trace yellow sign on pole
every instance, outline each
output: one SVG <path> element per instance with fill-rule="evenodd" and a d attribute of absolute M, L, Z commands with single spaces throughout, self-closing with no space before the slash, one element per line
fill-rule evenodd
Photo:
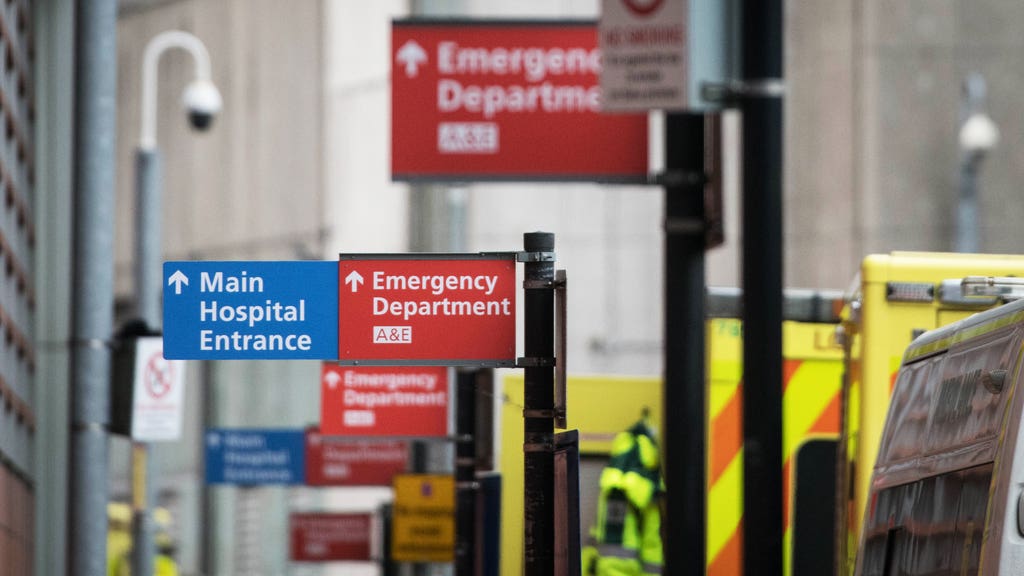
<path fill-rule="evenodd" d="M 400 562 L 451 562 L 454 558 L 455 534 L 455 483 L 452 475 L 404 474 L 395 476 L 393 483 L 395 493 L 392 532 L 392 560 Z"/>

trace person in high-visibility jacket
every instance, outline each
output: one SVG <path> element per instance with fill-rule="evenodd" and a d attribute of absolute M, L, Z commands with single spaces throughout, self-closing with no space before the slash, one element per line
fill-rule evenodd
<path fill-rule="evenodd" d="M 107 576 L 130 576 L 132 563 L 132 511 L 129 505 L 124 503 L 110 503 L 108 507 L 108 519 Z M 155 542 L 156 549 L 153 558 L 153 576 L 179 576 L 179 571 L 174 556 L 176 549 L 175 543 L 169 532 L 171 517 L 167 508 L 159 507 L 153 510 L 153 517 L 156 525 Z"/>
<path fill-rule="evenodd" d="M 662 573 L 663 560 L 660 504 L 664 488 L 660 474 L 660 456 L 654 434 L 644 419 L 614 437 L 608 465 L 602 470 L 596 524 L 591 530 L 587 545 L 583 550 L 582 567 L 587 576 L 625 576 L 658 575 Z"/>

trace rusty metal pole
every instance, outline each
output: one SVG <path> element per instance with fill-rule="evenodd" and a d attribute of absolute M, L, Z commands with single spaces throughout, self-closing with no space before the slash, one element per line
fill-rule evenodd
<path fill-rule="evenodd" d="M 524 234 L 524 354 L 524 460 L 524 573 L 530 576 L 554 576 L 554 307 L 554 234 L 535 232 Z"/>

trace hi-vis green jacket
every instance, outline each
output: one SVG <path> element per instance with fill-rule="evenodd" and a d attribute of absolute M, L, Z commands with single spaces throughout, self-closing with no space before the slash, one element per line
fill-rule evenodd
<path fill-rule="evenodd" d="M 642 421 L 617 435 L 613 441 L 610 461 L 601 473 L 596 525 L 591 528 L 589 541 L 583 551 L 583 573 L 592 576 L 624 576 L 661 575 L 663 562 L 659 503 L 663 486 L 660 475 L 660 461 L 658 447 L 653 434 L 646 422 Z"/>

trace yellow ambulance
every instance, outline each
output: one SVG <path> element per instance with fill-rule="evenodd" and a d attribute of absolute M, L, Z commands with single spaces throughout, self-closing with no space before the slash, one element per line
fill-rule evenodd
<path fill-rule="evenodd" d="M 999 304 L 999 298 L 962 297 L 959 285 L 965 276 L 1024 276 L 1024 256 L 912 252 L 894 252 L 867 256 L 847 293 L 785 290 L 783 317 L 784 401 L 785 569 L 786 575 L 852 574 L 871 472 L 892 389 L 903 352 L 915 336 Z M 739 574 L 742 566 L 742 328 L 738 289 L 709 289 L 707 300 L 708 458 L 707 576 Z M 662 381 L 659 377 L 570 376 L 568 384 L 569 427 L 579 430 L 581 461 L 581 527 L 586 534 L 596 508 L 597 478 L 607 458 L 613 436 L 636 421 L 644 408 L 649 408 L 653 425 L 660 429 Z M 501 576 L 521 576 L 523 547 L 522 376 L 514 373 L 505 378 L 501 426 L 500 470 L 502 478 Z"/>
<path fill-rule="evenodd" d="M 831 549 L 833 530 L 820 530 L 821 524 L 832 526 L 835 496 L 831 487 L 820 490 L 835 474 L 835 444 L 839 435 L 839 395 L 842 370 L 842 351 L 834 339 L 843 293 L 790 290 L 786 292 L 783 330 L 785 363 L 784 448 L 788 493 L 793 494 L 796 467 L 820 480 L 787 502 L 787 563 L 794 545 L 809 551 L 798 558 L 815 558 Z M 742 511 L 742 433 L 741 390 L 742 331 L 739 290 L 713 288 L 708 290 L 706 331 L 708 383 L 708 496 L 707 555 L 709 576 L 738 574 L 741 564 L 740 538 Z M 608 458 L 613 436 L 636 422 L 646 408 L 655 429 L 661 431 L 662 403 L 662 381 L 660 377 L 605 376 L 569 376 L 567 390 L 568 424 L 579 431 L 581 528 L 584 536 L 592 525 L 597 507 L 598 477 Z M 501 576 L 521 576 L 523 548 L 523 455 L 523 376 L 513 373 L 504 379 L 501 433 L 500 468 L 502 479 Z M 808 518 L 799 527 L 794 531 L 793 517 Z M 800 544 L 794 543 L 794 533 L 807 534 Z M 824 451 L 818 442 L 828 442 Z"/>

